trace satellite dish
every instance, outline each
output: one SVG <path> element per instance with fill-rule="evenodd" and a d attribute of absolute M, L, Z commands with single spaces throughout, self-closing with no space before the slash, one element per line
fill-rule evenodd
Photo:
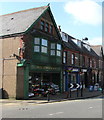
<path fill-rule="evenodd" d="M 81 40 L 88 41 L 88 38 L 86 37 L 83 39 Z"/>

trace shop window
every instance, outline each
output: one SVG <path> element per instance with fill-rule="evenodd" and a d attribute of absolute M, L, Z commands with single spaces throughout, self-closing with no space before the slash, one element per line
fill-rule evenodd
<path fill-rule="evenodd" d="M 71 62 L 74 66 L 75 62 L 75 55 L 76 54 L 72 53 L 71 58 Z"/>
<path fill-rule="evenodd" d="M 41 30 L 44 30 L 45 24 L 45 23 L 42 19 L 41 22 L 41 28 L 40 26 Z"/>
<path fill-rule="evenodd" d="M 49 24 L 47 22 L 45 25 L 45 31 L 48 32 L 49 32 Z"/>

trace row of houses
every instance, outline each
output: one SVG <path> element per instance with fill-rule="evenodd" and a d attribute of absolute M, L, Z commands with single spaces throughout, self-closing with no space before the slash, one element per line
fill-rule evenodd
<path fill-rule="evenodd" d="M 44 6 L 21 11 L 13 13 L 0 16 L 0 20 L 2 21 L 0 33 L 0 76 L 1 82 L 0 86 L 3 90 L 3 98 L 7 98 L 28 99 L 28 94 L 30 91 L 30 83 L 44 85 L 45 82 L 51 82 L 55 84 L 59 85 L 60 91 L 61 92 L 67 91 L 70 83 L 75 83 L 82 84 L 84 88 L 88 87 L 97 83 L 101 84 L 103 77 L 102 67 L 103 65 L 103 61 L 101 51 L 102 53 L 102 46 L 91 46 L 85 42 L 77 39 L 71 36 L 66 33 L 61 31 L 60 26 L 58 28 L 54 18 L 49 5 L 48 6 Z"/>

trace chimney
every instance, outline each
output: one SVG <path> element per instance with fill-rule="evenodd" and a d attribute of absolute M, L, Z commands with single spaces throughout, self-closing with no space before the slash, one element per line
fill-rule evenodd
<path fill-rule="evenodd" d="M 59 24 L 58 27 L 59 32 L 61 32 L 61 26 Z"/>

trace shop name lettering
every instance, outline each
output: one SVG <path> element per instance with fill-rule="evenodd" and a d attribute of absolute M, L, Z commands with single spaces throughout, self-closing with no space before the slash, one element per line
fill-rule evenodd
<path fill-rule="evenodd" d="M 50 67 L 46 66 L 48 67 L 44 66 L 37 66 L 37 69 L 44 69 L 55 70 L 57 68 L 53 67 Z"/>
<path fill-rule="evenodd" d="M 67 68 L 69 69 L 65 71 L 70 72 L 78 72 L 80 70 L 72 68 Z"/>
<path fill-rule="evenodd" d="M 36 66 L 36 69 L 42 69 L 51 70 L 55 70 L 58 69 L 54 67 L 42 66 Z"/>

